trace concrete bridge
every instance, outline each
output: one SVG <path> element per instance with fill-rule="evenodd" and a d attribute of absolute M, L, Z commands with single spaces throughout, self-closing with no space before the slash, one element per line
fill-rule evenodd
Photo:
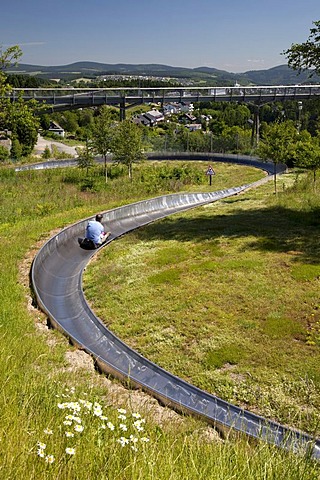
<path fill-rule="evenodd" d="M 114 88 L 46 88 L 29 88 L 23 89 L 15 88 L 8 94 L 13 102 L 21 96 L 26 100 L 34 99 L 48 107 L 47 112 L 67 110 L 75 108 L 97 107 L 103 105 L 115 106 L 120 108 L 120 119 L 124 120 L 126 109 L 140 104 L 157 103 L 161 105 L 178 102 L 228 102 L 251 103 L 257 106 L 267 103 L 291 100 L 302 101 L 320 96 L 320 85 L 308 85 L 280 86 L 268 86 L 202 87 L 177 87 L 135 88 L 128 87 Z"/>

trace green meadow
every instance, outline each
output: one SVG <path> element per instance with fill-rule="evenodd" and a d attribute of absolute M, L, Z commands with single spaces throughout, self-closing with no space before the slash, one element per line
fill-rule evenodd
<path fill-rule="evenodd" d="M 85 271 L 84 288 L 87 301 L 108 327 L 134 348 L 163 367 L 202 388 L 227 400 L 290 426 L 319 436 L 320 343 L 319 308 L 320 256 L 319 244 L 320 208 L 319 187 L 301 171 L 279 176 L 277 196 L 273 192 L 272 182 L 234 197 L 170 217 L 133 232 L 113 242 L 97 254 Z M 0 301 L 0 383 L 0 477 L 4 479 L 57 479 L 61 480 L 132 479 L 318 479 L 320 474 L 319 463 L 304 455 L 293 455 L 266 444 L 230 433 L 224 438 L 199 420 L 177 414 L 160 406 L 152 399 L 96 372 L 89 356 L 73 347 L 62 334 L 48 327 L 45 315 L 32 304 L 29 274 L 32 260 L 40 247 L 54 232 L 87 216 L 144 198 L 178 191 L 209 191 L 205 162 L 178 163 L 156 162 L 134 166 L 134 182 L 129 182 L 126 171 L 119 167 L 111 167 L 107 185 L 99 166 L 87 174 L 77 168 L 15 173 L 12 168 L 1 167 L 0 172 Z M 212 190 L 253 182 L 264 175 L 256 169 L 216 163 Z"/>
<path fill-rule="evenodd" d="M 110 329 L 145 356 L 166 369 L 200 387 L 229 401 L 290 426 L 319 435 L 320 339 L 319 292 L 320 280 L 319 207 L 301 198 L 295 200 L 295 185 L 274 196 L 271 182 L 255 190 L 171 217 L 136 231 L 113 243 L 99 255 L 99 261 L 92 263 L 85 276 L 85 293 L 94 308 Z M 293 181 L 293 174 L 282 179 L 285 184 Z"/>

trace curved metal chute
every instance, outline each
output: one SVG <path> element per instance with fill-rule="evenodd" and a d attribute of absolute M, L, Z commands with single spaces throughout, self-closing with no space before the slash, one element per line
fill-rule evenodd
<path fill-rule="evenodd" d="M 72 225 L 64 229 L 45 243 L 36 256 L 32 266 L 31 276 L 34 292 L 39 306 L 48 316 L 52 324 L 70 338 L 73 343 L 91 355 L 101 370 L 146 391 L 165 404 L 177 410 L 194 414 L 217 426 L 231 428 L 255 438 L 261 439 L 289 450 L 308 452 L 315 458 L 320 459 L 320 442 L 308 435 L 288 428 L 233 405 L 190 384 L 159 367 L 130 348 L 103 325 L 88 306 L 82 290 L 82 273 L 89 260 L 97 251 L 86 251 L 79 247 L 78 240 L 83 234 L 88 218 Z M 167 195 L 138 202 L 104 212 L 104 220 L 112 233 L 106 244 L 132 230 L 173 214 L 213 202 L 242 192 L 271 178 L 275 168 L 274 164 L 261 162 L 250 159 L 237 157 L 234 162 L 254 166 L 264 170 L 269 174 L 258 182 L 211 193 L 177 194 Z M 284 172 L 285 167 L 277 164 L 278 173 Z"/>

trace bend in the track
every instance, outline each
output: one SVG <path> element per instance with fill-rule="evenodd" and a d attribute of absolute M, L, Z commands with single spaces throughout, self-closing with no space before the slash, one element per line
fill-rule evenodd
<path fill-rule="evenodd" d="M 148 392 L 163 403 L 180 411 L 192 413 L 215 425 L 235 429 L 255 438 L 262 439 L 288 450 L 308 452 L 315 458 L 320 459 L 320 441 L 300 432 L 293 430 L 244 410 L 195 387 L 161 368 L 131 349 L 105 327 L 90 309 L 84 297 L 82 286 L 82 273 L 90 258 L 97 251 L 86 251 L 78 247 L 78 237 L 82 237 L 88 218 L 66 228 L 50 239 L 40 250 L 34 260 L 31 273 L 33 287 L 38 304 L 48 316 L 52 324 L 70 338 L 72 342 L 92 355 L 100 369 Z M 108 239 L 108 243 L 132 230 L 167 216 L 216 201 L 242 192 L 267 180 L 274 171 L 274 165 L 245 159 L 245 163 L 267 171 L 269 176 L 255 183 L 210 193 L 180 194 L 162 196 L 117 208 L 104 213 L 104 220 L 112 234 Z M 278 173 L 282 172 L 281 166 L 277 166 Z"/>

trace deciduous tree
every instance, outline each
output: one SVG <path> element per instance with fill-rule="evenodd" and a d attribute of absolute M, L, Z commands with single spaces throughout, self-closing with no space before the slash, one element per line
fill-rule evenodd
<path fill-rule="evenodd" d="M 28 156 L 32 151 L 37 141 L 39 125 L 39 120 L 35 113 L 37 106 L 35 101 L 25 102 L 21 97 L 15 102 L 8 107 L 8 113 L 7 124 L 8 128 L 17 139 L 18 139 L 22 149 L 22 156 Z"/>
<path fill-rule="evenodd" d="M 77 148 L 78 158 L 77 162 L 79 168 L 86 169 L 86 174 L 88 174 L 90 167 L 91 169 L 94 165 L 94 155 L 92 147 L 88 141 L 87 141 L 85 147 L 81 147 Z"/>
<path fill-rule="evenodd" d="M 290 48 L 284 51 L 283 54 L 287 57 L 288 61 L 288 65 L 299 72 L 311 69 L 313 69 L 316 74 L 320 75 L 320 20 L 313 22 L 314 27 L 310 29 L 310 33 L 307 41 L 300 44 L 292 44 Z"/>
<path fill-rule="evenodd" d="M 25 156 L 31 153 L 37 140 L 39 122 L 35 112 L 38 108 L 36 101 L 26 102 L 21 97 L 15 102 L 10 102 L 8 94 L 12 88 L 6 82 L 6 78 L 5 69 L 18 61 L 22 54 L 21 50 L 19 46 L 12 46 L 4 50 L 0 46 L 0 129 L 5 129 L 12 132 L 13 138 L 18 140 L 22 150 L 22 155 Z"/>
<path fill-rule="evenodd" d="M 107 106 L 103 106 L 100 111 L 100 115 L 95 118 L 94 124 L 91 130 L 91 140 L 94 153 L 98 155 L 102 155 L 104 159 L 104 174 L 107 183 L 107 158 L 112 148 L 113 136 L 115 130 L 114 123 L 111 118 L 110 114 L 110 110 Z"/>
<path fill-rule="evenodd" d="M 17 46 L 8 47 L 5 51 L 1 45 L 0 48 L 0 129 L 7 129 L 8 110 L 10 106 L 10 101 L 8 97 L 8 94 L 12 88 L 6 81 L 5 69 L 13 63 L 16 63 L 22 54 L 21 49 Z"/>
<path fill-rule="evenodd" d="M 303 141 L 298 141 L 296 147 L 294 154 L 295 162 L 294 160 L 295 165 L 305 168 L 313 172 L 313 177 L 314 183 L 316 180 L 316 173 L 320 168 L 320 141 L 319 137 L 313 137 L 312 138 L 310 134 L 309 137 Z"/>
<path fill-rule="evenodd" d="M 2 72 L 11 65 L 16 64 L 21 57 L 22 55 L 22 51 L 18 45 L 14 45 L 9 47 L 4 50 L 2 46 L 0 46 L 0 69 Z"/>
<path fill-rule="evenodd" d="M 141 161 L 144 157 L 142 142 L 142 132 L 141 128 L 129 120 L 122 121 L 115 130 L 115 134 L 113 138 L 112 148 L 113 160 L 116 162 L 125 164 L 128 168 L 129 179 L 132 180 L 132 165 L 136 162 Z"/>
<path fill-rule="evenodd" d="M 266 125 L 263 131 L 263 136 L 260 141 L 257 151 L 257 153 L 262 160 L 271 160 L 274 164 L 275 167 L 274 172 L 275 173 L 274 177 L 275 193 L 277 190 L 276 164 L 281 163 L 288 164 L 294 158 L 294 152 L 298 134 L 296 127 L 292 121 L 283 121 L 285 122 Z"/>

